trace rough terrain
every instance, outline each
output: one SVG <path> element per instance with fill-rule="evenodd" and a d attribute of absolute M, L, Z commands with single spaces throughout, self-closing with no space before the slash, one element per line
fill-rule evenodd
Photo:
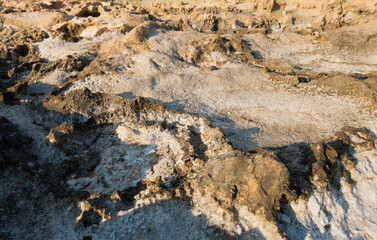
<path fill-rule="evenodd" d="M 0 239 L 327 239 L 377 239 L 377 4 L 375 0 L 296 1 L 267 0 L 192 2 L 159 2 L 152 5 L 111 1 L 25 1 L 7 0 L 0 3 Z"/>

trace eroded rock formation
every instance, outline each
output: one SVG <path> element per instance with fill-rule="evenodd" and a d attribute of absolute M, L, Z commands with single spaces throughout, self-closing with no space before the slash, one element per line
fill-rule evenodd
<path fill-rule="evenodd" d="M 74 239 L 372 239 L 377 237 L 376 227 L 377 191 L 376 109 L 377 99 L 376 5 L 374 1 L 259 1 L 195 3 L 174 2 L 145 5 L 107 1 L 13 1 L 0 1 L 0 176 L 1 195 L 0 239 L 15 239 L 68 238 Z"/>

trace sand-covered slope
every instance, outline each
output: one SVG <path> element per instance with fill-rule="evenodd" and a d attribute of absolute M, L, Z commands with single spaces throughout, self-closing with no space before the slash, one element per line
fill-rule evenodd
<path fill-rule="evenodd" d="M 0 239 L 345 239 L 377 239 L 377 47 L 377 1 L 309 1 L 301 0 L 181 2 L 142 4 L 113 1 L 25 1 L 8 0 L 0 2 L 0 229 Z"/>

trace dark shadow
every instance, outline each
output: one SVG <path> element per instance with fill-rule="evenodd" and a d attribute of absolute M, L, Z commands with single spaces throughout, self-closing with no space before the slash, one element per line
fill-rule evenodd
<path fill-rule="evenodd" d="M 13 49 L 12 53 L 12 57 L 16 57 L 14 58 L 17 59 L 20 57 L 25 57 L 30 53 L 29 50 L 30 50 L 28 46 L 24 44 L 22 45 L 18 45 Z"/>
<path fill-rule="evenodd" d="M 309 230 L 308 228 L 307 228 L 303 225 L 301 223 L 297 218 L 293 210 L 289 204 L 287 203 L 281 205 L 281 210 L 278 214 L 278 219 L 279 227 L 289 238 L 290 239 L 304 239 L 308 236 L 310 229 L 311 229 L 318 228 L 315 224 L 314 225 L 310 219 L 311 223 L 310 225 L 312 225 Z M 325 238 L 321 238 L 319 239 L 323 239 Z"/>
<path fill-rule="evenodd" d="M 168 110 L 182 110 L 185 106 L 184 104 L 180 103 L 180 101 L 179 100 L 175 100 L 170 102 L 166 102 L 153 98 L 148 97 L 148 100 L 153 101 L 151 102 L 163 103 Z M 126 99 L 134 99 L 137 97 L 131 92 L 125 92 L 118 95 Z"/>
<path fill-rule="evenodd" d="M 151 90 L 155 90 L 155 88 L 157 84 L 156 80 L 153 76 L 150 80 L 150 88 Z M 153 60 L 152 63 L 158 70 L 159 68 Z"/>
<path fill-rule="evenodd" d="M 126 99 L 135 99 L 136 97 L 133 92 L 124 92 L 120 94 L 118 94 L 118 95 Z"/>
<path fill-rule="evenodd" d="M 311 191 L 312 187 L 313 187 L 310 181 L 310 177 L 312 176 L 312 166 L 316 159 L 312 150 L 311 149 L 309 144 L 305 143 L 296 143 L 290 145 L 275 149 L 270 149 L 277 152 L 280 160 L 285 164 L 288 169 L 290 173 L 291 178 L 294 183 L 294 189 L 299 195 L 304 194 Z"/>
<path fill-rule="evenodd" d="M 193 127 L 190 127 L 190 137 L 189 141 L 192 146 L 193 146 L 196 157 L 205 161 L 209 160 L 205 153 L 208 149 L 207 145 L 204 144 L 201 138 L 201 136 L 200 131 L 195 130 Z"/>
<path fill-rule="evenodd" d="M 4 59 L 0 58 L 0 79 L 7 79 L 9 78 L 8 73 L 9 68 L 8 65 L 9 65 L 6 60 L 7 59 Z"/>
<path fill-rule="evenodd" d="M 149 100 L 154 102 L 163 103 L 168 110 L 178 110 L 178 111 L 183 109 L 186 106 L 182 104 L 181 104 L 179 100 L 175 100 L 170 102 L 165 102 L 152 98 L 148 98 Z"/>
<path fill-rule="evenodd" d="M 254 57 L 259 60 L 263 60 L 263 57 L 260 51 L 256 50 L 252 50 L 254 51 L 251 51 L 251 53 L 253 56 Z"/>
<path fill-rule="evenodd" d="M 296 21 L 296 18 L 292 17 L 291 19 L 292 21 L 292 25 L 295 25 Z"/>
<path fill-rule="evenodd" d="M 40 4 L 44 7 L 43 8 L 51 9 L 55 9 L 55 10 L 64 8 L 66 6 L 63 2 L 53 1 L 49 3 L 51 4 L 49 5 L 41 3 L 43 4 Z"/>
<path fill-rule="evenodd" d="M 374 139 L 377 139 L 377 136 L 374 132 L 370 131 L 369 131 L 371 135 L 372 135 Z"/>
<path fill-rule="evenodd" d="M 307 198 L 316 187 L 312 182 L 315 174 L 317 179 L 316 182 L 322 186 L 324 191 L 330 192 L 335 202 L 342 207 L 345 212 L 349 210 L 349 205 L 345 199 L 341 190 L 341 182 L 343 179 L 352 187 L 355 182 L 352 178 L 350 172 L 346 169 L 345 164 L 357 164 L 355 156 L 355 148 L 350 144 L 348 139 L 343 137 L 327 143 L 322 143 L 313 145 L 305 143 L 297 143 L 279 148 L 271 149 L 277 152 L 279 158 L 286 166 L 290 173 L 292 184 L 291 188 L 300 196 Z M 290 216 L 291 218 L 289 223 L 282 221 L 279 226 L 291 239 L 303 239 L 308 235 L 316 234 L 312 230 L 319 228 L 311 219 L 306 229 L 297 219 L 293 211 L 288 202 L 282 199 L 280 216 Z M 311 236 L 314 238 L 324 239 L 328 238 L 331 230 L 329 225 L 325 233 L 319 236 Z M 322 209 L 330 222 L 333 217 L 330 212 L 326 211 L 326 209 Z M 319 234 L 321 231 L 315 231 Z M 345 233 L 349 236 L 349 232 Z"/>
<path fill-rule="evenodd" d="M 32 97 L 35 97 L 41 100 L 42 99 L 44 98 L 51 92 L 58 89 L 58 86 L 45 83 L 41 82 L 35 82 L 29 85 L 28 86 L 28 95 Z"/>
<path fill-rule="evenodd" d="M 241 225 L 239 225 L 241 229 L 241 233 L 237 233 L 237 240 L 239 239 L 244 240 L 267 240 L 258 228 L 254 228 L 247 231 L 245 231 L 244 227 Z M 233 213 L 234 211 L 234 216 L 237 222 L 241 221 L 240 220 L 240 218 L 238 210 L 234 207 L 232 207 Z M 238 190 L 237 191 L 237 186 L 233 186 L 235 187 L 233 193 L 236 194 L 237 194 Z M 234 197 L 233 201 L 235 199 Z"/>
<path fill-rule="evenodd" d="M 319 230 L 317 224 L 312 221 L 312 219 L 307 219 L 309 227 L 306 227 L 298 220 L 296 215 L 292 208 L 289 204 L 284 194 L 280 202 L 281 207 L 280 210 L 277 214 L 277 218 L 280 229 L 291 239 L 305 239 L 309 235 L 314 239 L 328 239 L 329 236 L 326 233 L 322 234 Z M 318 234 L 315 236 L 312 234 L 315 229 Z"/>
<path fill-rule="evenodd" d="M 358 80 L 364 80 L 368 79 L 368 76 L 358 73 L 354 73 L 356 74 L 353 74 L 350 76 Z"/>
<path fill-rule="evenodd" d="M 27 161 L 32 162 L 36 161 L 35 157 L 30 154 L 30 146 L 33 140 L 27 136 L 23 135 L 16 126 L 11 123 L 6 117 L 0 116 L 0 172 L 9 166 L 14 167 L 21 165 L 26 170 L 28 166 Z"/>
<path fill-rule="evenodd" d="M 41 166 L 45 175 L 39 179 L 46 185 L 49 192 L 54 194 L 56 199 L 70 199 L 72 205 L 77 205 L 78 201 L 86 200 L 92 208 L 83 212 L 75 230 L 78 234 L 85 233 L 80 239 L 96 239 L 97 234 L 117 239 L 237 239 L 234 234 L 226 232 L 219 227 L 210 225 L 205 215 L 194 216 L 191 212 L 189 200 L 176 199 L 160 200 L 152 204 L 142 206 L 124 214 L 117 214 L 121 211 L 126 211 L 135 207 L 135 196 L 147 188 L 143 180 L 139 181 L 136 186 L 130 186 L 125 184 L 123 189 L 118 189 L 111 194 L 102 193 L 99 197 L 89 197 L 89 193 L 83 190 L 77 191 L 70 190 L 66 183 L 68 179 L 99 177 L 93 174 L 94 169 L 99 165 L 102 150 L 118 145 L 127 145 L 115 136 L 108 145 L 99 142 L 104 133 L 104 129 L 116 124 L 96 124 L 89 122 L 76 123 L 73 132 L 68 134 L 56 135 L 57 143 L 49 143 L 52 147 L 60 149 L 68 158 L 54 165 L 48 164 Z M 205 159 L 205 150 L 198 134 L 193 129 L 190 135 L 191 141 L 195 142 L 195 153 Z M 102 218 L 95 209 L 106 209 L 105 212 L 112 218 L 101 224 Z M 258 228 L 245 233 L 258 239 L 264 239 Z M 103 147 L 95 151 L 89 150 L 96 144 Z M 169 189 L 161 186 L 162 182 L 156 182 L 163 189 Z M 72 117 L 66 115 L 61 117 L 66 119 Z M 145 178 L 146 170 L 140 178 Z M 151 162 L 149 166 L 153 166 L 156 162 Z M 123 228 L 113 226 L 128 226 Z M 147 145 L 139 147 L 152 147 Z M 92 153 L 87 155 L 88 151 Z"/>
<path fill-rule="evenodd" d="M 146 36 L 144 37 L 147 39 L 148 39 L 159 34 L 159 30 L 158 32 L 159 29 L 163 34 L 165 31 L 164 29 L 154 28 L 152 29 L 148 29 L 148 32 Z"/>
<path fill-rule="evenodd" d="M 217 32 L 218 30 L 219 19 L 217 17 L 213 22 L 213 24 L 210 30 L 211 31 Z"/>
<path fill-rule="evenodd" d="M 93 237 L 95 240 L 97 234 L 105 238 L 112 239 L 132 239 L 149 240 L 175 239 L 179 240 L 192 239 L 237 239 L 236 235 L 230 234 L 218 227 L 210 225 L 206 216 L 202 215 L 194 216 L 186 202 L 180 199 L 170 199 L 168 200 L 159 200 L 154 203 L 133 210 L 124 215 L 115 216 L 111 219 L 103 223 L 99 227 L 96 223 L 92 228 L 92 235 L 87 235 L 84 237 Z M 262 238 L 250 238 L 253 239 L 265 239 L 258 229 L 252 229 L 253 233 L 257 233 Z M 115 231 L 113 226 L 119 226 Z"/>
<path fill-rule="evenodd" d="M 300 76 L 298 77 L 299 83 L 309 83 L 310 81 L 310 79 L 305 77 Z"/>
<path fill-rule="evenodd" d="M 281 9 L 279 8 L 281 8 L 279 4 L 274 1 L 273 4 L 272 10 L 270 11 L 274 12 L 272 11 L 277 11 Z"/>
<path fill-rule="evenodd" d="M 236 149 L 238 149 L 246 152 L 250 150 L 251 147 L 254 147 L 258 145 L 254 142 L 255 138 L 253 136 L 259 133 L 260 129 L 258 127 L 250 128 L 243 128 L 237 127 L 234 121 L 226 117 L 222 117 L 214 115 L 210 117 L 212 121 L 211 126 L 220 128 L 224 134 L 229 140 L 232 146 Z"/>
<path fill-rule="evenodd" d="M 15 61 L 11 61 L 3 59 L 0 59 L 0 90 L 4 91 L 7 88 L 11 87 L 17 83 L 18 81 L 23 79 L 27 77 L 32 69 L 33 65 L 36 63 L 40 63 L 40 61 L 37 61 L 22 63 Z"/>
<path fill-rule="evenodd" d="M 263 57 L 260 51 L 253 49 L 252 44 L 251 45 L 250 41 L 244 40 L 242 40 L 245 45 L 247 46 L 251 53 L 253 57 L 259 60 L 260 61 L 264 60 L 263 59 Z"/>
<path fill-rule="evenodd" d="M 98 17 L 102 14 L 98 11 L 98 9 L 89 10 L 89 8 L 87 7 L 83 7 L 85 8 L 82 8 L 80 12 L 76 14 L 77 17 L 81 17 L 85 18 L 90 17 Z"/>
<path fill-rule="evenodd" d="M 250 230 L 241 234 L 241 239 L 250 240 L 267 240 L 266 236 L 265 238 L 264 236 L 258 228 L 254 228 Z"/>

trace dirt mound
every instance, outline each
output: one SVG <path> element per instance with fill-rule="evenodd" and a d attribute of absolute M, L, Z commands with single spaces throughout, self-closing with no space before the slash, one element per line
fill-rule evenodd
<path fill-rule="evenodd" d="M 121 53 L 129 55 L 138 53 L 143 51 L 147 49 L 146 40 L 150 37 L 154 35 L 159 31 L 167 28 L 168 27 L 160 23 L 152 22 L 146 22 L 141 24 L 134 28 L 130 31 L 124 36 L 117 37 L 110 40 L 106 42 L 102 43 L 99 49 L 99 53 L 103 56 L 110 56 L 117 53 Z"/>

